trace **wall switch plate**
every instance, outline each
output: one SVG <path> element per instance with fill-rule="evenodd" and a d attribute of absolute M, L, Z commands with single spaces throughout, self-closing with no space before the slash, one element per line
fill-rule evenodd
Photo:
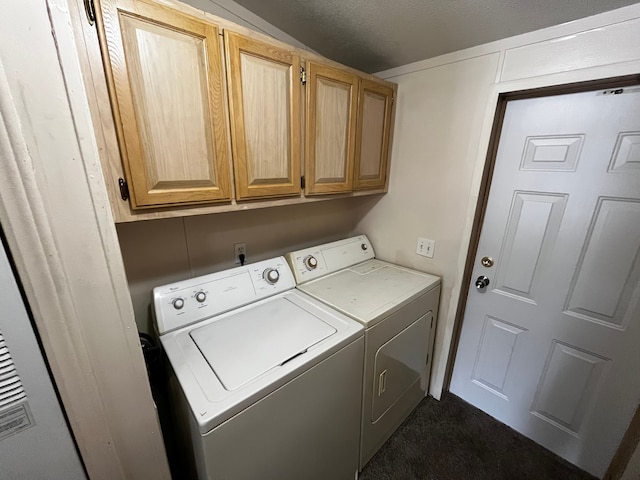
<path fill-rule="evenodd" d="M 433 258 L 434 254 L 435 246 L 435 241 L 430 239 L 419 237 L 417 243 L 416 254 L 430 258 Z"/>
<path fill-rule="evenodd" d="M 236 265 L 240 265 L 241 263 L 239 256 L 244 253 L 245 257 L 245 261 L 246 263 L 246 243 L 238 243 L 234 244 L 234 262 Z"/>

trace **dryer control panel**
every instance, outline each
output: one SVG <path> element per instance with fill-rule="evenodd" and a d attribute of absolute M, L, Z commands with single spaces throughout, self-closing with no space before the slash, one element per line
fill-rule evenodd
<path fill-rule="evenodd" d="M 288 253 L 286 259 L 293 272 L 297 285 L 346 268 L 371 259 L 376 258 L 372 245 L 365 235 L 358 236 Z"/>
<path fill-rule="evenodd" d="M 174 283 L 154 288 L 153 293 L 156 326 L 160 335 L 176 329 L 288 290 L 295 288 L 295 280 L 289 267 L 283 256 L 272 259 Z"/>

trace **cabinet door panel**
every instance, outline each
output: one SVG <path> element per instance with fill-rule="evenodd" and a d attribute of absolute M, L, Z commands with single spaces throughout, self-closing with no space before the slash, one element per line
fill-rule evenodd
<path fill-rule="evenodd" d="M 358 80 L 356 76 L 337 69 L 308 62 L 307 98 L 306 165 L 305 171 L 306 183 L 306 194 L 317 194 L 347 192 L 352 189 L 353 177 L 353 163 L 355 146 L 356 108 L 356 91 Z"/>
<path fill-rule="evenodd" d="M 225 30 L 225 45 L 227 54 L 230 103 L 236 194 L 237 199 L 291 195 L 300 194 L 300 84 L 298 79 L 299 58 L 291 53 Z"/>
<path fill-rule="evenodd" d="M 161 6 L 132 0 L 111 0 L 101 2 L 105 37 L 108 50 L 107 75 L 123 161 L 128 177 L 133 208 L 227 200 L 231 198 L 230 175 L 220 45 L 217 27 Z"/>
<path fill-rule="evenodd" d="M 386 180 L 391 120 L 393 88 L 367 80 L 361 80 L 359 94 L 359 111 L 358 115 L 359 121 L 357 130 L 354 189 L 365 189 L 384 188 Z"/>

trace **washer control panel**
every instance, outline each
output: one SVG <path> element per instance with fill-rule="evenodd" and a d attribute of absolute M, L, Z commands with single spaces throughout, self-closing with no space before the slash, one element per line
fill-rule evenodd
<path fill-rule="evenodd" d="M 374 258 L 375 254 L 371 244 L 365 235 L 350 238 L 313 247 L 286 254 L 286 259 L 294 274 L 297 284 L 303 283 L 343 269 Z"/>
<path fill-rule="evenodd" d="M 287 263 L 283 257 L 276 258 L 154 288 L 153 292 L 155 321 L 160 335 L 176 329 L 259 300 L 291 289 L 295 287 L 295 280 Z"/>

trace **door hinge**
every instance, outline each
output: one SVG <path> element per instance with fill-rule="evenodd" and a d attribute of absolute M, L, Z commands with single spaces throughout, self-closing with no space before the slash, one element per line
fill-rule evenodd
<path fill-rule="evenodd" d="M 300 69 L 300 80 L 302 85 L 306 85 L 306 72 L 305 68 L 301 66 Z"/>
<path fill-rule="evenodd" d="M 129 190 L 127 182 L 123 178 L 119 178 L 118 180 L 120 192 L 121 197 L 123 201 L 127 201 L 129 198 Z"/>
<path fill-rule="evenodd" d="M 86 16 L 89 24 L 92 26 L 94 25 L 96 19 L 95 10 L 94 0 L 84 0 L 84 4 Z"/>
<path fill-rule="evenodd" d="M 301 189 L 304 189 L 306 185 L 305 180 L 305 176 L 301 176 Z"/>

